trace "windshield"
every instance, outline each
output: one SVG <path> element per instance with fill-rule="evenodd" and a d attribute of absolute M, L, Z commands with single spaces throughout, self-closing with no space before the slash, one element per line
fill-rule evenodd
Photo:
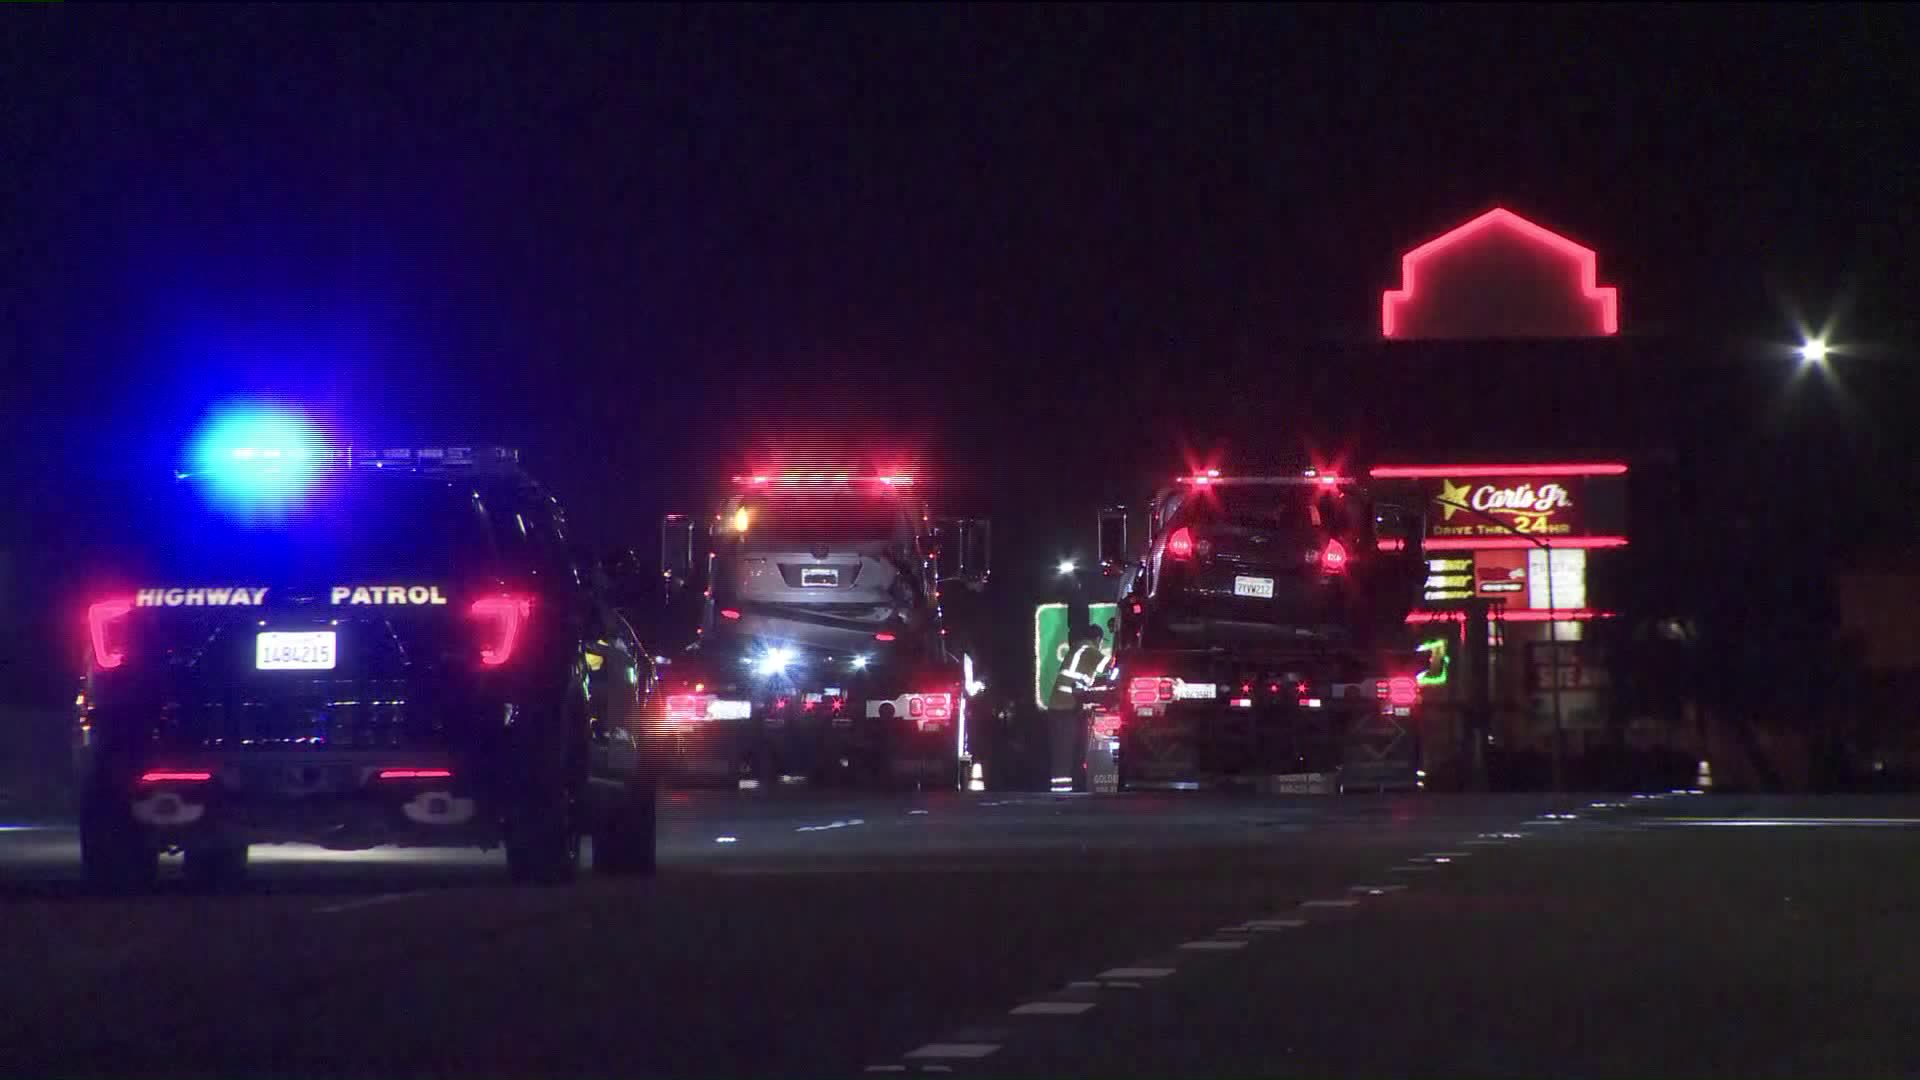
<path fill-rule="evenodd" d="M 1244 486 L 1218 486 L 1185 495 L 1180 518 L 1189 523 L 1223 524 L 1248 528 L 1304 529 L 1323 527 L 1321 508 L 1312 497 L 1313 491 L 1298 485 Z"/>
<path fill-rule="evenodd" d="M 741 504 L 747 530 L 742 538 L 749 544 L 863 544 L 883 542 L 912 546 L 916 535 L 915 523 L 906 506 L 895 498 L 840 494 L 806 495 L 794 494 L 752 499 Z M 736 520 L 722 523 L 739 535 Z"/>

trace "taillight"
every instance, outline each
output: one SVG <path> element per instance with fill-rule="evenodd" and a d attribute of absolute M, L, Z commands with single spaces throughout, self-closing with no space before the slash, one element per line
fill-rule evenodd
<path fill-rule="evenodd" d="M 1190 528 L 1182 527 L 1173 532 L 1167 539 L 1166 550 L 1169 556 L 1175 559 L 1183 560 L 1190 559 L 1194 552 L 1194 540 Z"/>
<path fill-rule="evenodd" d="M 714 695 L 703 693 L 669 694 L 666 699 L 666 718 L 672 724 L 687 724 L 706 720 L 709 706 L 714 699 Z"/>
<path fill-rule="evenodd" d="M 896 640 L 896 636 L 891 632 L 877 632 L 874 636 L 875 640 L 881 642 L 892 642 Z"/>
<path fill-rule="evenodd" d="M 1320 562 L 1323 570 L 1328 573 L 1343 573 L 1347 567 L 1348 561 L 1348 553 L 1346 548 L 1337 538 L 1329 539 L 1321 554 Z"/>
<path fill-rule="evenodd" d="M 89 606 L 87 615 L 91 642 L 93 647 L 95 666 L 100 669 L 114 669 L 126 660 L 127 650 L 124 638 L 125 619 L 132 609 L 131 600 L 124 598 L 116 598 L 97 602 Z"/>
<path fill-rule="evenodd" d="M 1174 680 L 1169 677 L 1139 677 L 1129 680 L 1128 699 L 1133 706 L 1149 706 L 1174 701 Z"/>
<path fill-rule="evenodd" d="M 1409 707 L 1417 703 L 1418 697 L 1418 687 L 1415 679 L 1407 676 L 1399 676 L 1386 679 L 1376 680 L 1376 696 L 1394 707 Z"/>
<path fill-rule="evenodd" d="M 729 620 L 739 620 L 741 617 L 741 612 L 735 609 L 721 609 L 719 613 L 722 618 Z"/>
<path fill-rule="evenodd" d="M 438 768 L 398 768 L 396 769 L 383 769 L 377 773 L 377 779 L 384 780 L 450 779 L 453 775 L 450 769 Z"/>
<path fill-rule="evenodd" d="M 922 732 L 945 727 L 952 721 L 955 694 L 950 691 L 908 695 L 907 705 L 909 716 Z"/>
<path fill-rule="evenodd" d="M 532 597 L 521 594 L 500 594 L 478 598 L 470 606 L 470 616 L 480 623 L 482 630 L 480 654 L 482 664 L 489 667 L 498 667 L 508 662 L 525 623 L 531 615 Z"/>
<path fill-rule="evenodd" d="M 210 771 L 159 770 L 150 770 L 142 773 L 138 780 L 140 784 L 175 783 L 197 783 L 208 782 L 213 778 Z"/>

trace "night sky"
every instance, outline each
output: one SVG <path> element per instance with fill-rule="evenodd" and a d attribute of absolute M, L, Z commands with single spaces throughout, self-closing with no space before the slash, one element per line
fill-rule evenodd
<path fill-rule="evenodd" d="M 0 164 L 11 205 L 0 217 L 0 342 L 9 384 L 9 485 L 59 499 L 78 523 L 132 470 L 161 467 L 199 410 L 236 391 L 270 391 L 316 404 L 357 433 L 495 435 L 521 443 L 585 528 L 608 543 L 639 532 L 750 439 L 848 426 L 914 445 L 980 490 L 1050 499 L 1061 474 L 1096 465 L 1108 490 L 1134 491 L 1167 470 L 1137 459 L 1208 431 L 1242 375 L 1259 385 L 1267 430 L 1285 426 L 1292 380 L 1322 387 L 1377 333 L 1379 290 L 1398 284 L 1398 253 L 1494 205 L 1506 205 L 1599 251 L 1602 280 L 1619 287 L 1627 336 L 1690 343 L 1659 362 L 1729 354 L 1795 340 L 1794 312 L 1873 352 L 1838 370 L 1861 425 L 1891 434 L 1862 451 L 1888 462 L 1887 483 L 1914 479 L 1902 423 L 1912 399 L 1915 206 L 1920 204 L 1914 15 L 1900 7 L 871 7 L 9 7 L 0 14 Z M 16 517 L 5 527 L 16 550 L 50 526 Z M 1038 566 L 1071 538 L 1048 534 Z"/>

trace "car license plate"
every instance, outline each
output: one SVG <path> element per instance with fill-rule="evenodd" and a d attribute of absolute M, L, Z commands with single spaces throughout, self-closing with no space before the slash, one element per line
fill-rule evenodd
<path fill-rule="evenodd" d="M 710 702 L 705 718 L 711 721 L 734 720 L 745 720 L 751 718 L 751 701 L 717 699 Z"/>
<path fill-rule="evenodd" d="M 336 665 L 336 631 L 319 631 L 315 632 L 259 632 L 256 638 L 256 670 L 333 670 Z"/>
<path fill-rule="evenodd" d="M 1261 577 L 1236 576 L 1234 580 L 1234 595 L 1245 597 L 1272 598 L 1274 594 L 1274 579 Z"/>
<path fill-rule="evenodd" d="M 838 568 L 802 567 L 801 572 L 801 587 L 823 587 L 832 588 L 838 586 Z"/>

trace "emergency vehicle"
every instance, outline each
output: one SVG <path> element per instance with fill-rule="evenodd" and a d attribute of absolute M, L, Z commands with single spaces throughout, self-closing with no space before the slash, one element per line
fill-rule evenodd
<path fill-rule="evenodd" d="M 971 655 L 956 643 L 944 614 L 944 588 L 984 589 L 989 573 L 989 524 L 982 518 L 936 518 L 909 473 L 878 470 L 788 470 L 742 474 L 712 512 L 704 515 L 669 514 L 662 526 L 662 573 L 685 644 L 662 669 L 663 727 L 680 773 L 752 786 L 797 782 L 954 787 L 968 777 L 971 761 L 967 729 L 969 698 L 979 687 Z"/>
<path fill-rule="evenodd" d="M 304 842 L 345 850 L 387 845 L 504 847 L 515 879 L 557 883 L 573 876 L 589 833 L 597 871 L 648 874 L 654 866 L 654 794 L 640 767 L 638 731 L 654 678 L 645 650 L 595 591 L 570 550 L 561 506 L 524 471 L 512 449 L 454 447 L 343 449 L 296 415 L 254 412 L 216 422 L 173 481 L 128 519 L 137 523 L 106 582 L 84 602 L 88 653 L 76 750 L 82 794 L 81 845 L 86 876 L 101 886 L 140 887 L 153 881 L 161 852 L 181 851 L 189 879 L 211 885 L 242 873 L 250 844 Z"/>
<path fill-rule="evenodd" d="M 1121 629 L 1112 691 L 1118 722 L 1105 733 L 1117 752 L 1120 787 L 1187 786 L 1222 783 L 1295 784 L 1307 789 L 1415 787 L 1418 773 L 1419 673 L 1427 664 L 1404 623 L 1419 586 L 1419 529 L 1408 529 L 1404 510 L 1378 504 L 1351 478 L 1306 468 L 1252 475 L 1223 475 L 1217 468 L 1194 472 L 1157 491 L 1145 510 L 1146 542 L 1129 550 L 1125 507 L 1108 508 L 1100 517 L 1102 566 L 1117 579 Z"/>

